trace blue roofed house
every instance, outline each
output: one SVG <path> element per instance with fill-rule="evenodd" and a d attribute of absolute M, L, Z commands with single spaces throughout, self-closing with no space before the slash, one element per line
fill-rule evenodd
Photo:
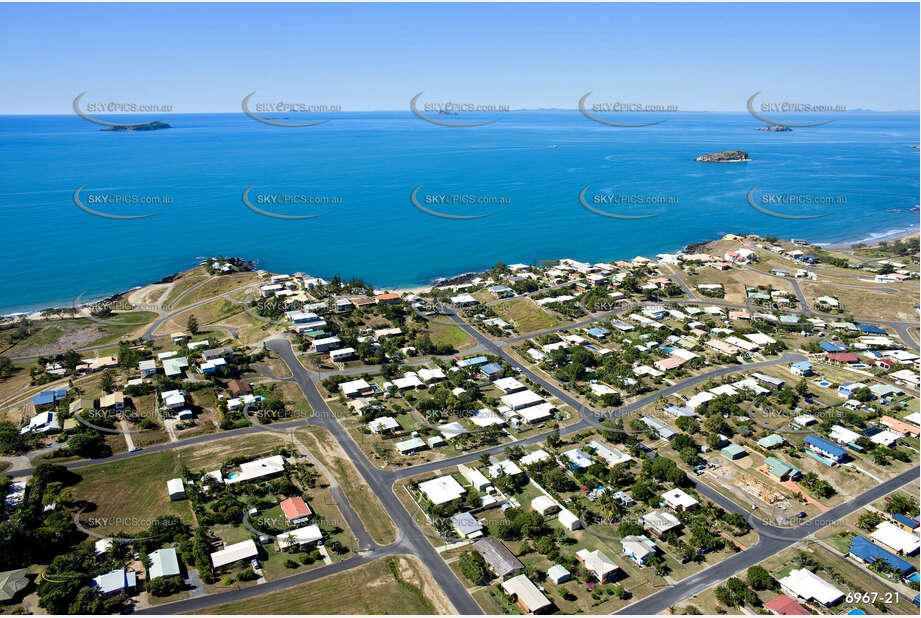
<path fill-rule="evenodd" d="M 862 332 L 870 334 L 878 334 L 883 335 L 888 333 L 885 330 L 879 327 L 871 325 L 863 324 L 858 324 L 857 326 Z"/>
<path fill-rule="evenodd" d="M 501 364 L 493 362 L 484 365 L 479 369 L 480 373 L 485 377 L 489 379 L 494 379 L 502 377 L 504 374 L 504 369 Z"/>
<path fill-rule="evenodd" d="M 456 366 L 460 368 L 464 368 L 478 365 L 487 363 L 488 359 L 484 356 L 478 356 L 469 358 L 456 361 Z"/>
<path fill-rule="evenodd" d="M 43 391 L 35 395 L 32 400 L 36 410 L 41 410 L 51 408 L 59 401 L 65 399 L 67 395 L 67 389 L 60 389 L 58 390 L 53 390 Z"/>
<path fill-rule="evenodd" d="M 849 550 L 849 555 L 865 564 L 871 564 L 878 560 L 882 560 L 891 568 L 895 570 L 904 577 L 916 569 L 913 565 L 896 555 L 882 548 L 863 537 L 858 535 L 853 538 Z"/>
<path fill-rule="evenodd" d="M 794 363 L 790 366 L 790 372 L 794 375 L 802 377 L 812 376 L 813 372 L 813 366 L 810 362 L 806 361 L 802 361 Z"/>
<path fill-rule="evenodd" d="M 805 438 L 804 443 L 807 448 L 814 453 L 826 459 L 830 459 L 835 463 L 840 463 L 848 457 L 847 450 L 817 436 L 811 435 Z"/>
<path fill-rule="evenodd" d="M 864 383 L 845 382 L 838 387 L 838 396 L 848 399 L 853 398 L 858 391 L 866 386 Z"/>
<path fill-rule="evenodd" d="M 847 347 L 843 345 L 836 343 L 825 341 L 821 341 L 823 342 L 819 342 L 819 346 L 823 351 L 830 352 L 843 352 L 847 351 Z"/>
<path fill-rule="evenodd" d="M 586 332 L 590 335 L 597 338 L 601 338 L 605 337 L 608 333 L 605 329 L 598 327 L 594 327 L 587 330 Z"/>
<path fill-rule="evenodd" d="M 918 521 L 900 513 L 895 513 L 891 515 L 891 519 L 902 528 L 908 531 L 912 532 L 918 529 L 920 525 Z"/>

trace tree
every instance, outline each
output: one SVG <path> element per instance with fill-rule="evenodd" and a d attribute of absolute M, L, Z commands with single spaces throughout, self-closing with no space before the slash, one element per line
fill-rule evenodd
<path fill-rule="evenodd" d="M 859 516 L 856 525 L 860 528 L 869 531 L 874 530 L 883 520 L 882 516 L 876 512 L 865 512 Z"/>
<path fill-rule="evenodd" d="M 485 559 L 478 552 L 468 551 L 459 556 L 458 564 L 462 574 L 474 585 L 486 585 L 490 580 Z"/>
<path fill-rule="evenodd" d="M 753 590 L 757 591 L 770 589 L 774 587 L 774 580 L 769 573 L 764 567 L 756 565 L 748 569 L 746 573 L 746 580 Z"/>
<path fill-rule="evenodd" d="M 890 497 L 890 501 L 886 505 L 886 510 L 890 513 L 899 513 L 913 517 L 917 517 L 919 513 L 919 504 L 918 500 L 905 494 L 900 492 L 896 492 Z"/>
<path fill-rule="evenodd" d="M 171 595 L 181 591 L 183 587 L 183 583 L 179 575 L 170 577 L 159 577 L 150 581 L 148 585 L 148 592 L 154 596 L 158 596 L 162 597 Z"/>
<path fill-rule="evenodd" d="M 196 335 L 199 330 L 199 325 L 197 319 L 194 315 L 190 315 L 187 321 L 187 329 L 192 335 Z"/>
<path fill-rule="evenodd" d="M 560 439 L 560 435 L 559 431 L 554 431 L 547 435 L 546 443 L 549 448 L 558 448 L 562 444 L 562 440 Z"/>
<path fill-rule="evenodd" d="M 111 391 L 115 385 L 115 378 L 113 372 L 107 369 L 103 371 L 101 375 L 100 382 L 100 387 L 102 391 L 107 393 Z"/>

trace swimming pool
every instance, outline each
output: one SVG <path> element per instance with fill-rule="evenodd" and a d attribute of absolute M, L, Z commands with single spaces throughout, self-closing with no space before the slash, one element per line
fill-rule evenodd
<path fill-rule="evenodd" d="M 227 475 L 227 479 L 230 480 L 232 480 L 238 477 L 239 475 L 240 474 L 235 472 Z"/>

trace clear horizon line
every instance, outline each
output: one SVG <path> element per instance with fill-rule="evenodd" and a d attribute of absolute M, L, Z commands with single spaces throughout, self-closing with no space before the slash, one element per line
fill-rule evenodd
<path fill-rule="evenodd" d="M 186 115 L 231 114 L 246 114 L 242 111 L 173 111 L 169 112 L 134 112 L 112 113 L 94 113 L 94 116 L 103 117 L 132 116 L 151 116 L 159 114 L 165 116 Z M 671 111 L 657 110 L 645 112 L 612 112 L 614 113 L 633 114 L 638 116 L 659 114 L 704 113 L 739 114 L 750 115 L 747 110 L 680 109 Z M 565 111 L 580 112 L 580 108 L 550 107 L 525 107 L 510 109 L 506 111 L 492 111 L 472 112 L 482 114 L 502 114 L 512 112 L 545 111 Z M 921 114 L 921 109 L 886 109 L 856 108 L 842 112 L 829 112 L 829 114 L 838 115 L 853 113 L 908 113 Z M 334 112 L 307 112 L 316 114 L 369 113 L 392 112 L 412 112 L 411 108 L 406 108 L 376 109 L 345 109 Z M 80 116 L 74 112 L 66 113 L 46 113 L 2 112 L 0 117 L 11 116 Z M 295 115 L 305 112 L 290 111 L 292 112 L 272 112 L 273 115 L 280 114 L 284 115 L 288 114 Z"/>

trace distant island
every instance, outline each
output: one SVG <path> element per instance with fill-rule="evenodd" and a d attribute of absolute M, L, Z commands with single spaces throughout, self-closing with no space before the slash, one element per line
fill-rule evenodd
<path fill-rule="evenodd" d="M 169 124 L 159 121 L 151 121 L 153 122 L 135 125 L 117 125 L 101 129 L 104 131 L 149 131 L 172 128 Z"/>
<path fill-rule="evenodd" d="M 702 162 L 725 162 L 746 161 L 750 160 L 747 152 L 736 150 L 729 150 L 720 152 L 702 155 L 696 158 L 695 161 Z"/>
<path fill-rule="evenodd" d="M 759 127 L 755 130 L 761 131 L 778 132 L 787 132 L 792 130 L 790 127 L 782 125 L 769 125 L 767 126 Z"/>

